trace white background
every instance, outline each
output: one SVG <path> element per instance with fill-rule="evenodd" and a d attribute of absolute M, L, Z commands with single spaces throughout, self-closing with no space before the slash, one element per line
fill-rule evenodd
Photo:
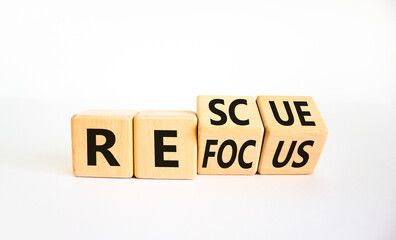
<path fill-rule="evenodd" d="M 0 7 L 0 239 L 72 239 L 77 238 L 120 239 L 332 239 L 396 239 L 396 150 L 394 137 L 396 133 L 396 2 L 375 0 L 301 1 L 62 1 L 12 1 L 2 0 Z M 316 171 L 312 176 L 199 176 L 192 181 L 125 179 L 77 178 L 72 175 L 71 156 L 70 119 L 73 114 L 88 109 L 172 109 L 195 110 L 196 96 L 204 94 L 251 95 L 309 95 L 314 98 L 329 128 L 329 138 Z"/>

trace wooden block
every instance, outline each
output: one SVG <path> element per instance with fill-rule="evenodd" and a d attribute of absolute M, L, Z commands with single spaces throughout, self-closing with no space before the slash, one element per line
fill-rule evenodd
<path fill-rule="evenodd" d="M 112 110 L 90 110 L 74 115 L 71 120 L 72 130 L 72 145 L 73 171 L 75 176 L 100 177 L 118 177 L 131 178 L 133 175 L 133 118 L 137 112 L 136 111 Z"/>
<path fill-rule="evenodd" d="M 195 177 L 197 173 L 197 118 L 195 112 L 185 111 L 143 111 L 136 115 L 134 121 L 135 177 L 140 178 L 179 179 L 191 179 Z"/>
<path fill-rule="evenodd" d="M 198 126 L 198 174 L 230 174 L 251 175 L 256 173 L 259 159 L 260 152 L 264 130 L 254 97 L 246 96 L 198 96 L 197 103 L 197 113 L 199 121 Z"/>
<path fill-rule="evenodd" d="M 328 131 L 324 121 L 316 105 L 311 97 L 281 96 L 258 96 L 257 102 L 264 125 L 265 131 L 263 146 L 258 171 L 261 174 L 312 174 L 318 162 L 326 140 Z"/>

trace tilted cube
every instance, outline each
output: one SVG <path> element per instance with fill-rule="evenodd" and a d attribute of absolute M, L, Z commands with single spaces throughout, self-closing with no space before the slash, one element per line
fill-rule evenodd
<path fill-rule="evenodd" d="M 250 96 L 198 96 L 197 102 L 198 128 L 198 174 L 230 174 L 251 175 L 256 174 L 264 130 L 256 103 L 254 98 Z"/>
<path fill-rule="evenodd" d="M 318 162 L 326 141 L 328 131 L 324 121 L 316 105 L 311 97 L 285 96 L 258 96 L 257 102 L 263 122 L 265 130 L 263 145 L 258 171 L 261 174 L 312 174 Z"/>

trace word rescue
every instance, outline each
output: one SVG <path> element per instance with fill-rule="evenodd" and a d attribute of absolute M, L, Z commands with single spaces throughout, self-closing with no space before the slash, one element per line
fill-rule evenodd
<path fill-rule="evenodd" d="M 265 174 L 312 174 L 318 162 L 327 137 L 327 128 L 312 97 L 276 96 L 260 96 L 255 99 L 249 96 L 197 96 L 197 114 L 190 111 L 146 111 L 90 110 L 72 116 L 72 139 L 73 171 L 75 176 L 98 177 L 150 178 L 169 179 L 193 179 L 197 174 L 213 174 L 217 175 L 230 174 L 242 175 Z"/>

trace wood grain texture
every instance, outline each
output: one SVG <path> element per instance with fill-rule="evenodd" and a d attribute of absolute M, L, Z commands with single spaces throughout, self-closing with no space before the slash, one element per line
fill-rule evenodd
<path fill-rule="evenodd" d="M 134 122 L 135 176 L 139 178 L 179 179 L 191 179 L 195 177 L 197 173 L 197 118 L 195 113 L 190 111 L 143 111 L 136 115 Z M 163 141 L 162 145 L 169 146 L 175 146 L 175 152 L 168 151 L 170 147 L 163 148 L 164 151 L 156 152 L 156 146 L 158 149 L 158 142 L 155 142 L 155 131 L 168 131 L 177 132 L 176 136 L 172 137 L 168 136 L 162 137 Z M 177 161 L 178 166 L 160 166 L 155 162 L 156 154 L 163 154 L 163 161 Z"/>
<path fill-rule="evenodd" d="M 257 102 L 265 130 L 263 145 L 258 170 L 259 174 L 312 174 L 318 162 L 326 141 L 328 131 L 325 123 L 315 103 L 311 97 L 303 96 L 257 96 Z M 277 120 L 270 102 L 274 105 L 281 122 Z M 287 111 L 287 106 L 284 102 L 288 105 L 293 119 L 289 118 Z M 291 158 L 287 157 L 291 148 Z M 302 117 L 300 112 L 305 112 Z M 285 123 L 289 120 L 293 122 Z M 293 140 L 295 145 L 293 150 Z M 297 105 L 300 101 L 300 106 Z"/>
<path fill-rule="evenodd" d="M 247 175 L 256 174 L 264 130 L 255 100 L 252 96 L 198 96 L 197 100 L 198 130 L 198 174 L 216 174 L 220 175 L 224 174 Z M 220 99 L 222 103 L 214 104 L 215 108 L 223 112 L 226 117 L 226 123 L 217 125 L 211 121 L 220 121 L 222 117 L 212 111 L 209 106 L 210 102 L 215 99 Z M 230 116 L 230 105 L 238 99 L 245 100 L 245 104 L 234 105 L 235 107 L 231 112 L 235 112 L 235 117 L 240 120 L 245 121 L 245 125 L 236 124 Z M 255 146 L 252 145 L 245 147 L 241 154 L 241 147 L 248 141 L 254 141 Z M 242 167 L 239 161 L 239 155 L 242 156 L 244 162 L 252 166 Z M 233 146 L 226 143 L 232 141 L 236 143 L 236 151 L 233 150 Z M 213 152 L 213 156 L 205 155 L 206 152 Z M 217 144 L 209 144 L 212 140 L 217 141 Z"/>
<path fill-rule="evenodd" d="M 71 120 L 72 130 L 72 145 L 73 171 L 75 176 L 98 177 L 114 177 L 131 178 L 133 175 L 133 117 L 136 115 L 137 111 L 122 110 L 91 110 L 79 113 L 73 116 Z M 113 146 L 108 149 L 113 155 L 119 164 L 119 166 L 111 166 L 105 157 L 101 152 L 96 152 L 96 166 L 88 165 L 87 152 L 87 129 L 103 129 L 110 130 L 115 135 L 115 142 Z M 96 135 L 96 145 L 102 145 L 106 142 L 106 138 L 101 135 Z"/>

